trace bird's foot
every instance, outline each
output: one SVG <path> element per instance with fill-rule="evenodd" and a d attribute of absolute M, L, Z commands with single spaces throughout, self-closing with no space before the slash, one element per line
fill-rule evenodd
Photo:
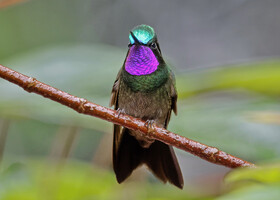
<path fill-rule="evenodd" d="M 144 125 L 147 127 L 149 133 L 150 132 L 153 130 L 153 125 L 154 127 L 155 120 L 147 120 Z"/>
<path fill-rule="evenodd" d="M 120 115 L 121 114 L 125 114 L 125 110 L 120 108 L 119 108 L 116 110 L 117 114 L 118 119 Z"/>

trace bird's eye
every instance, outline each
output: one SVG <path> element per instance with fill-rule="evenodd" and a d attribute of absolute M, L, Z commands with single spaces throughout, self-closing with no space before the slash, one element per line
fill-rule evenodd
<path fill-rule="evenodd" d="M 156 49 L 157 48 L 157 44 L 154 42 L 153 41 L 150 45 L 151 48 Z"/>
<path fill-rule="evenodd" d="M 128 47 L 131 47 L 133 45 L 130 43 L 129 42 Z"/>

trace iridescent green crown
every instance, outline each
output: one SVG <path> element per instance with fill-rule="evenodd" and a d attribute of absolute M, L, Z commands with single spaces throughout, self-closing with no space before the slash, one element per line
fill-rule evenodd
<path fill-rule="evenodd" d="M 135 27 L 132 30 L 133 33 L 140 43 L 141 42 L 142 44 L 146 44 L 155 37 L 155 33 L 153 28 L 147 25 L 139 25 Z M 131 34 L 129 36 L 130 43 L 132 44 L 136 43 L 135 42 Z"/>

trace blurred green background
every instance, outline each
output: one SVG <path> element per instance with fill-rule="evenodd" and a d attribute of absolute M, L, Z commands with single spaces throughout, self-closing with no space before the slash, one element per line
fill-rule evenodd
<path fill-rule="evenodd" d="M 257 199 L 280 199 L 280 169 L 279 165 L 280 153 L 280 44 L 279 38 L 280 2 L 275 0 L 263 1 L 258 0 L 214 1 L 162 1 L 64 0 L 0 0 L 0 64 L 4 65 L 74 95 L 85 98 L 100 105 L 108 106 L 111 87 L 126 55 L 129 30 L 136 25 L 144 23 L 153 26 L 156 30 L 163 54 L 176 74 L 179 95 L 178 108 L 178 116 L 172 116 L 169 130 L 258 164 L 264 163 L 262 168 L 251 170 L 247 169 L 234 171 L 229 173 L 230 169 L 209 163 L 180 150 L 176 150 L 185 180 L 184 190 L 160 183 L 144 168 L 139 168 L 124 184 L 118 185 L 111 168 L 112 124 L 95 118 L 76 113 L 70 109 L 37 95 L 27 93 L 20 88 L 4 80 L 0 81 L 0 199 L 87 199 Z"/>

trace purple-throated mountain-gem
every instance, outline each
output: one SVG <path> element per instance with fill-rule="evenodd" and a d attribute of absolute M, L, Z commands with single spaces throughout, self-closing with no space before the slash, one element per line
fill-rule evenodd
<path fill-rule="evenodd" d="M 175 86 L 175 80 L 174 75 L 163 59 L 156 35 L 152 27 L 145 25 L 139 25 L 132 29 L 129 35 L 130 42 L 128 46 L 129 47 L 127 55 L 123 65 L 118 74 L 113 86 L 111 98 L 110 102 L 110 106 L 114 106 L 119 113 L 124 113 L 145 120 L 149 126 L 154 123 L 159 126 L 166 128 L 169 122 L 172 110 L 177 114 L 177 94 Z M 113 166 L 118 183 L 122 183 L 140 164 L 146 164 L 156 177 L 165 182 L 169 182 L 180 188 L 183 188 L 183 178 L 173 147 L 159 141 L 148 138 L 140 132 L 131 130 L 118 125 L 114 125 L 113 154 Z"/>

